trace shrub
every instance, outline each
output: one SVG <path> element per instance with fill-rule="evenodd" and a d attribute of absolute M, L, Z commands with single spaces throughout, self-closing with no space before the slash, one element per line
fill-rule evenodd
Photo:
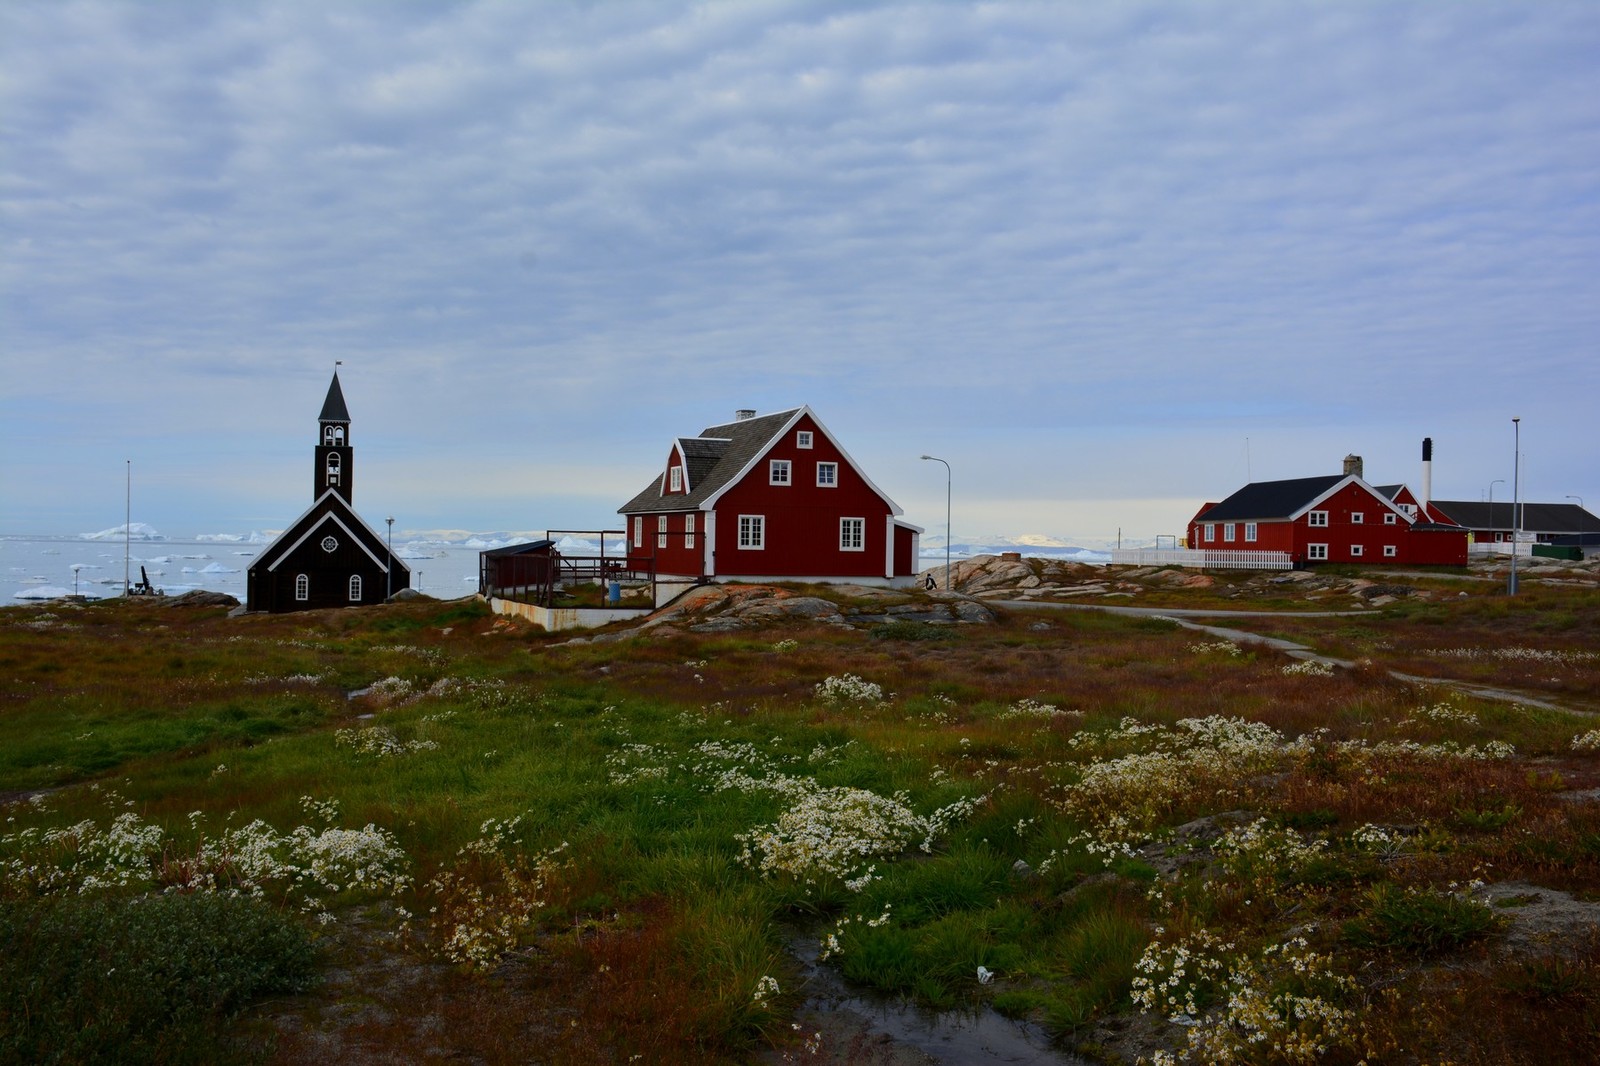
<path fill-rule="evenodd" d="M 303 991 L 313 983 L 313 950 L 303 928 L 257 901 L 207 893 L 110 900 L 76 897 L 0 905 L 0 948 L 7 962 L 0 970 L 0 1061 L 44 1063 L 205 1063 L 250 1061 L 252 1055 L 229 1041 L 224 1024 L 251 1001 L 266 994 Z"/>
<path fill-rule="evenodd" d="M 1446 893 L 1412 887 L 1402 889 L 1392 884 L 1379 884 L 1369 891 L 1363 913 L 1344 925 L 1344 939 L 1360 947 L 1396 950 L 1425 955 L 1446 952 L 1487 936 L 1504 924 L 1504 918 L 1494 913 L 1488 905 L 1463 892 Z"/>

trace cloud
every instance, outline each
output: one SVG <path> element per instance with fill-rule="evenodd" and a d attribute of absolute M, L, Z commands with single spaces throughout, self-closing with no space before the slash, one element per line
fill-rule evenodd
<path fill-rule="evenodd" d="M 1241 438 L 1276 439 L 1285 477 L 1321 470 L 1332 437 L 1410 441 L 1429 431 L 1461 440 L 1463 465 L 1506 461 L 1486 445 L 1516 407 L 1551 433 L 1551 480 L 1599 495 L 1593 449 L 1581 446 L 1600 324 L 1600 219 L 1591 185 L 1600 154 L 1600 13 L 1583 3 L 1394 6 L 709 3 L 161 6 L 77 1 L 0 10 L 7 152 L 1 161 L 0 334 L 11 380 L 0 418 L 27 411 L 40 432 L 6 428 L 5 449 L 34 461 L 5 475 L 21 497 L 103 465 L 118 444 L 153 435 L 150 463 L 192 463 L 195 437 L 218 442 L 218 461 L 296 446 L 334 358 L 344 358 L 358 440 L 443 458 L 412 490 L 443 505 L 469 505 L 447 474 L 489 451 L 605 467 L 631 485 L 671 438 L 748 404 L 771 410 L 809 401 L 827 421 L 899 440 L 953 437 L 970 465 L 1028 485 L 1006 465 L 1019 446 L 1064 455 L 1106 500 L 1231 492 Z M 1146 445 L 1109 453 L 1098 445 L 1111 431 Z"/>

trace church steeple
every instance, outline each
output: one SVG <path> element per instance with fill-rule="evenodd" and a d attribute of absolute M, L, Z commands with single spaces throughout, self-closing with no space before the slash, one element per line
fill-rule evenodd
<path fill-rule="evenodd" d="M 320 498 L 328 489 L 333 489 L 348 503 L 352 503 L 353 450 L 350 445 L 349 430 L 350 417 L 345 402 L 336 369 L 319 417 L 318 438 L 315 454 L 315 484 L 313 498 Z"/>

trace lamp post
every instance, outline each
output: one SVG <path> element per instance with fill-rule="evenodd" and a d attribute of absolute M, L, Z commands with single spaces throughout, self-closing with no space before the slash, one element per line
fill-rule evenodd
<path fill-rule="evenodd" d="M 1493 495 L 1494 489 L 1494 485 L 1504 483 L 1505 479 L 1496 479 L 1490 482 L 1488 493 L 1489 521 L 1490 528 L 1494 529 Z"/>
<path fill-rule="evenodd" d="M 951 584 L 951 562 L 950 558 L 952 533 L 951 532 L 951 488 L 952 476 L 950 464 L 946 460 L 925 454 L 919 457 L 923 460 L 940 462 L 946 466 L 947 474 L 947 517 L 946 540 L 946 591 L 953 591 Z"/>
<path fill-rule="evenodd" d="M 1585 543 L 1585 537 L 1586 531 L 1584 521 L 1587 514 L 1582 496 L 1569 494 L 1564 498 L 1569 498 L 1577 500 L 1580 508 L 1579 523 L 1579 539 L 1578 543 L 1580 554 L 1582 554 Z"/>
<path fill-rule="evenodd" d="M 386 602 L 393 595 L 392 584 L 392 568 L 394 560 L 392 552 L 392 528 L 394 520 L 393 516 L 388 516 L 386 520 L 387 526 L 387 535 L 386 546 L 389 556 L 386 562 Z"/>
<path fill-rule="evenodd" d="M 71 568 L 74 575 L 74 596 L 79 595 L 79 575 L 83 564 L 73 564 Z"/>
<path fill-rule="evenodd" d="M 1519 518 L 1518 511 L 1520 504 L 1520 417 L 1513 417 L 1514 433 L 1514 450 L 1512 536 L 1512 554 L 1508 590 L 1508 594 L 1515 595 L 1518 590 L 1517 561 L 1519 546 Z"/>

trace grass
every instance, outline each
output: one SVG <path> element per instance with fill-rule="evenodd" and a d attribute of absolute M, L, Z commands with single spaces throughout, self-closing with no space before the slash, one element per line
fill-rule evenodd
<path fill-rule="evenodd" d="M 137 603 L 0 609 L 0 664 L 20 681 L 0 694 L 0 795 L 56 789 L 39 801 L 10 803 L 0 846 L 0 897 L 20 947 L 9 977 L 34 980 L 55 972 L 47 916 L 93 906 L 79 952 L 161 932 L 123 918 L 225 897 L 161 894 L 172 883 L 259 885 L 259 900 L 227 929 L 165 922 L 210 951 L 214 972 L 176 966 L 156 987 L 223 989 L 201 1014 L 116 1007 L 172 1031 L 171 1047 L 225 1060 L 265 1028 L 284 1062 L 319 1054 L 305 1036 L 330 1005 L 359 999 L 377 1006 L 342 1029 L 350 1055 L 407 1055 L 419 1043 L 488 1063 L 525 1061 L 530 1046 L 559 1061 L 736 1062 L 789 1045 L 801 978 L 786 945 L 793 936 L 833 937 L 828 964 L 861 985 L 947 1009 L 987 1003 L 1046 1024 L 1066 1042 L 1105 1045 L 1100 1021 L 1137 1010 L 1140 967 L 1204 945 L 1218 968 L 1266 995 L 1318 996 L 1333 1019 L 1357 997 L 1420 978 L 1419 962 L 1490 950 L 1504 918 L 1456 890 L 1481 872 L 1600 895 L 1600 809 L 1566 794 L 1600 784 L 1600 754 L 1571 749 L 1585 719 L 1439 693 L 1366 668 L 1322 677 L 1284 674 L 1289 659 L 1264 649 L 1220 649 L 1167 622 L 1078 612 L 1008 616 L 988 627 L 778 625 L 719 635 L 665 630 L 582 645 L 493 617 L 475 604 L 420 602 L 365 610 L 234 619 Z M 1550 619 L 1590 617 L 1581 592 L 1482 607 L 1474 600 L 1436 605 L 1444 623 L 1406 614 L 1326 620 L 1307 640 L 1401 645 L 1423 631 L 1439 646 L 1464 646 L 1486 625 L 1508 646 L 1554 648 L 1567 637 Z M 257 818 L 274 830 L 279 859 L 310 870 L 315 846 L 352 845 L 368 823 L 403 856 L 403 879 L 374 880 L 350 857 L 310 879 L 253 870 L 246 845 L 219 846 Z M 1530 998 L 1551 1024 L 1583 1025 L 1593 974 L 1551 960 L 1523 977 L 1506 962 L 1496 996 Z M 1339 1051 L 1434 1039 L 1458 1007 L 1444 996 L 1425 1013 L 1389 1008 L 1322 1034 Z M 907 823 L 890 835 L 837 821 L 813 841 L 800 813 L 829 790 L 896 806 Z M 100 985 L 57 981 L 63 1018 L 90 1018 Z M 41 1041 L 33 1019 L 0 1013 L 0 1039 Z M 783 826 L 793 847 L 764 870 L 762 833 Z M 183 948 L 156 938 L 118 951 L 182 961 Z M 116 817 L 131 816 L 155 844 L 112 843 Z M 849 673 L 881 688 L 862 689 L 823 685 Z M 1289 980 L 1285 951 L 1318 978 Z M 322 991 L 281 998 L 318 972 Z"/>

